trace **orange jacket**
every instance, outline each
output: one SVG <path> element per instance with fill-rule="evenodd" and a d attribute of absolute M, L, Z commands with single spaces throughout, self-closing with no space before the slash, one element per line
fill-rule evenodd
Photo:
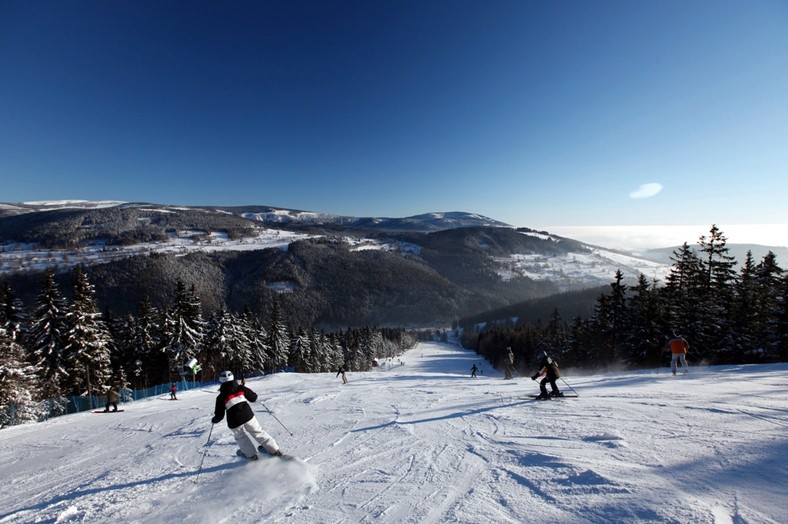
<path fill-rule="evenodd" d="M 669 341 L 669 346 L 672 354 L 678 354 L 687 353 L 689 348 L 689 344 L 687 342 L 684 338 L 674 338 Z"/>

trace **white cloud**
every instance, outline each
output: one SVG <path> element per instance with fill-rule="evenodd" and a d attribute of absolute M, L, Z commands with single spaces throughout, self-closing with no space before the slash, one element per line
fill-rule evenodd
<path fill-rule="evenodd" d="M 659 193 L 662 189 L 662 185 L 658 183 L 647 183 L 640 186 L 634 191 L 629 194 L 630 198 L 637 199 L 648 198 L 654 196 Z"/>

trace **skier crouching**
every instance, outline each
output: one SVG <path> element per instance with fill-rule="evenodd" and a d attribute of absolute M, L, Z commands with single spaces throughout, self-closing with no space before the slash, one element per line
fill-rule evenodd
<path fill-rule="evenodd" d="M 560 372 L 558 366 L 549 356 L 545 355 L 539 365 L 539 370 L 530 378 L 535 381 L 539 376 L 546 375 L 539 383 L 540 391 L 541 392 L 537 399 L 542 400 L 547 400 L 550 396 L 557 397 L 565 396 L 559 390 L 556 381 L 560 376 Z M 549 382 L 551 386 L 551 392 L 549 395 L 546 388 L 546 382 Z"/>
<path fill-rule="evenodd" d="M 244 385 L 239 385 L 230 371 L 221 371 L 219 380 L 221 384 L 215 407 L 215 415 L 212 419 L 213 425 L 219 422 L 224 418 L 226 410 L 228 424 L 240 449 L 237 454 L 252 460 L 258 460 L 257 450 L 264 451 L 273 456 L 282 456 L 279 447 L 273 438 L 261 427 L 248 403 L 257 401 L 257 394 Z"/>

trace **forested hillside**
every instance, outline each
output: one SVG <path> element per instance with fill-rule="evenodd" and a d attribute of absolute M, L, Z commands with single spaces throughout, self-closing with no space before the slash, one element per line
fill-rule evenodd
<path fill-rule="evenodd" d="M 702 363 L 753 363 L 787 361 L 788 356 L 788 274 L 779 265 L 773 252 L 756 261 L 749 252 L 735 272 L 736 259 L 729 255 L 724 234 L 714 225 L 710 232 L 699 239 L 699 250 L 692 250 L 687 243 L 672 253 L 673 266 L 665 282 L 654 282 L 642 274 L 635 285 L 627 285 L 620 272 L 605 291 L 596 298 L 593 314 L 566 316 L 573 306 L 561 308 L 562 300 L 571 299 L 571 294 L 555 300 L 556 305 L 549 319 L 544 318 L 544 307 L 534 309 L 531 302 L 463 319 L 464 334 L 463 343 L 495 363 L 503 362 L 507 346 L 512 346 L 520 370 L 532 369 L 538 356 L 544 350 L 564 365 L 599 369 L 629 367 L 659 366 L 665 357 L 666 338 L 678 333 L 690 342 L 689 361 L 694 365 Z"/>

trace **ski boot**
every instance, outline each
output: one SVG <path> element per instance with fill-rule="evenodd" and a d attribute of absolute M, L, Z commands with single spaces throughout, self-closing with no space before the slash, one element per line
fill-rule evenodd
<path fill-rule="evenodd" d="M 564 395 L 562 392 L 558 391 L 552 391 L 550 394 L 551 397 L 564 397 Z"/>
<path fill-rule="evenodd" d="M 280 451 L 282 450 L 276 450 L 278 451 L 272 453 L 267 451 L 261 444 L 259 447 L 258 445 L 258 451 L 267 453 L 269 456 L 276 457 L 282 457 L 283 455 L 284 454 Z"/>
<path fill-rule="evenodd" d="M 259 459 L 258 454 L 255 453 L 255 454 L 250 457 L 246 457 L 240 449 L 236 451 L 236 455 L 240 457 L 245 458 L 251 461 L 255 461 Z"/>
<path fill-rule="evenodd" d="M 536 397 L 536 400 L 549 400 L 550 398 L 549 394 L 545 391 L 545 392 L 540 393 L 540 395 Z"/>

